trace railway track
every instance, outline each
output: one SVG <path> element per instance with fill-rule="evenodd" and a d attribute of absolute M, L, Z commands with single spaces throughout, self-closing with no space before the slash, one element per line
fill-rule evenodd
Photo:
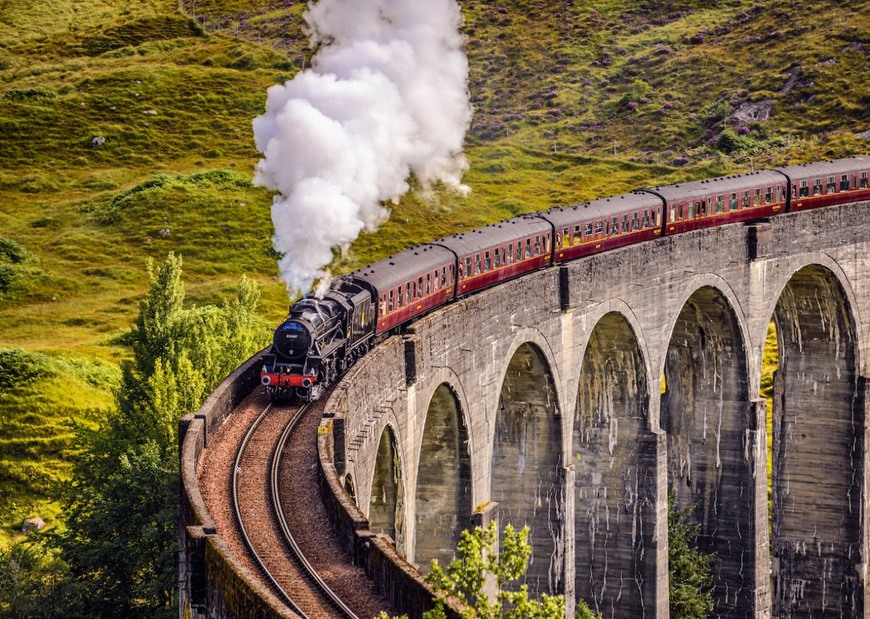
<path fill-rule="evenodd" d="M 292 461 L 286 457 L 299 449 L 291 443 L 308 438 L 313 442 L 317 433 L 299 432 L 300 424 L 311 410 L 311 405 L 279 406 L 266 405 L 251 425 L 239 445 L 232 472 L 232 501 L 239 532 L 250 557 L 273 592 L 297 614 L 306 619 L 334 618 L 353 619 L 370 614 L 358 615 L 319 573 L 317 566 L 307 559 L 301 547 L 307 543 L 294 535 L 302 522 L 303 538 L 313 528 L 319 529 L 317 534 L 332 533 L 328 521 L 312 519 L 305 514 L 294 514 L 295 503 L 288 494 L 294 490 L 282 479 L 297 476 L 296 469 L 310 468 L 309 463 Z M 362 606 L 371 614 L 371 605 L 363 602 Z M 315 476 L 305 484 L 317 483 Z"/>

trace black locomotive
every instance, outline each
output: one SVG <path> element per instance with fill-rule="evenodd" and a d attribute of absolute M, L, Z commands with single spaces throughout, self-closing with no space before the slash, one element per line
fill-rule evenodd
<path fill-rule="evenodd" d="M 854 157 L 640 190 L 626 194 L 518 217 L 409 249 L 336 280 L 323 298 L 307 296 L 291 306 L 289 317 L 276 329 L 273 346 L 263 358 L 261 381 L 272 398 L 294 396 L 311 401 L 373 346 L 374 338 L 391 333 L 416 318 L 451 301 L 532 271 L 615 248 L 702 228 L 761 219 L 789 212 L 870 200 L 870 157 Z"/>
<path fill-rule="evenodd" d="M 305 400 L 316 400 L 323 389 L 367 351 L 371 345 L 375 315 L 370 291 L 362 288 L 353 282 L 339 279 L 322 299 L 307 295 L 292 305 L 287 319 L 276 329 L 271 349 L 263 358 L 261 382 L 273 399 L 289 397 L 295 395 Z"/>

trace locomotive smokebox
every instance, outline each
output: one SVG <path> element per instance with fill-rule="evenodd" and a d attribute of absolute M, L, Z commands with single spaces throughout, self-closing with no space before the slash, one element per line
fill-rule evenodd
<path fill-rule="evenodd" d="M 276 350 L 284 357 L 295 360 L 304 358 L 308 352 L 311 342 L 309 331 L 303 324 L 295 321 L 287 321 L 278 328 L 275 333 L 273 342 Z"/>

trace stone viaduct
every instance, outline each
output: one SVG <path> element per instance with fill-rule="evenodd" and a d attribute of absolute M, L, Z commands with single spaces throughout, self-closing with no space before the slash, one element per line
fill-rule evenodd
<path fill-rule="evenodd" d="M 534 593 L 565 593 L 570 617 L 577 597 L 608 618 L 668 618 L 668 496 L 688 510 L 703 549 L 713 551 L 716 617 L 870 617 L 868 490 L 867 353 L 870 335 L 870 202 L 779 216 L 768 221 L 698 231 L 614 251 L 534 273 L 450 305 L 382 343 L 349 372 L 329 397 L 319 439 L 324 498 L 355 560 L 366 566 L 382 592 L 415 617 L 429 598 L 410 562 L 425 572 L 433 558 L 448 562 L 463 527 L 491 522 L 530 527 L 533 555 L 526 582 Z M 196 414 L 184 417 L 180 426 L 182 476 L 180 582 L 183 617 L 284 617 L 288 614 L 237 562 L 214 526 L 197 487 L 196 464 L 211 435 L 257 382 L 257 358 L 230 375 Z M 778 368 L 771 382 L 761 376 L 766 343 L 778 351 Z M 772 387 L 772 407 L 759 393 Z"/>
<path fill-rule="evenodd" d="M 571 617 L 574 600 L 580 597 L 605 617 L 668 617 L 668 495 L 700 526 L 700 546 L 716 553 L 714 572 L 717 617 L 870 617 L 868 494 L 867 354 L 870 334 L 870 203 L 776 216 L 769 221 L 699 231 L 607 253 L 531 274 L 456 303 L 421 320 L 375 349 L 349 373 L 326 403 L 334 421 L 336 471 L 345 489 L 368 518 L 372 531 L 390 535 L 405 558 L 425 571 L 433 558 L 448 562 L 462 527 L 491 521 L 530 526 L 533 556 L 526 580 L 532 592 L 566 593 Z M 762 395 L 762 360 L 770 324 L 774 322 L 778 355 L 771 411 Z"/>

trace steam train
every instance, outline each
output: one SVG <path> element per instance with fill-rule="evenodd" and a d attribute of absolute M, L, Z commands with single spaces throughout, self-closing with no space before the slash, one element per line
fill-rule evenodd
<path fill-rule="evenodd" d="M 759 171 L 745 174 L 637 190 L 629 193 L 517 217 L 413 247 L 335 280 L 322 299 L 307 295 L 291 306 L 288 318 L 276 329 L 272 346 L 262 359 L 261 382 L 272 399 L 296 397 L 308 401 L 317 399 L 328 386 L 370 349 L 375 340 L 396 331 L 403 325 L 443 305 L 499 283 L 539 269 L 619 247 L 712 226 L 763 219 L 780 214 L 870 199 L 870 155 Z"/>

